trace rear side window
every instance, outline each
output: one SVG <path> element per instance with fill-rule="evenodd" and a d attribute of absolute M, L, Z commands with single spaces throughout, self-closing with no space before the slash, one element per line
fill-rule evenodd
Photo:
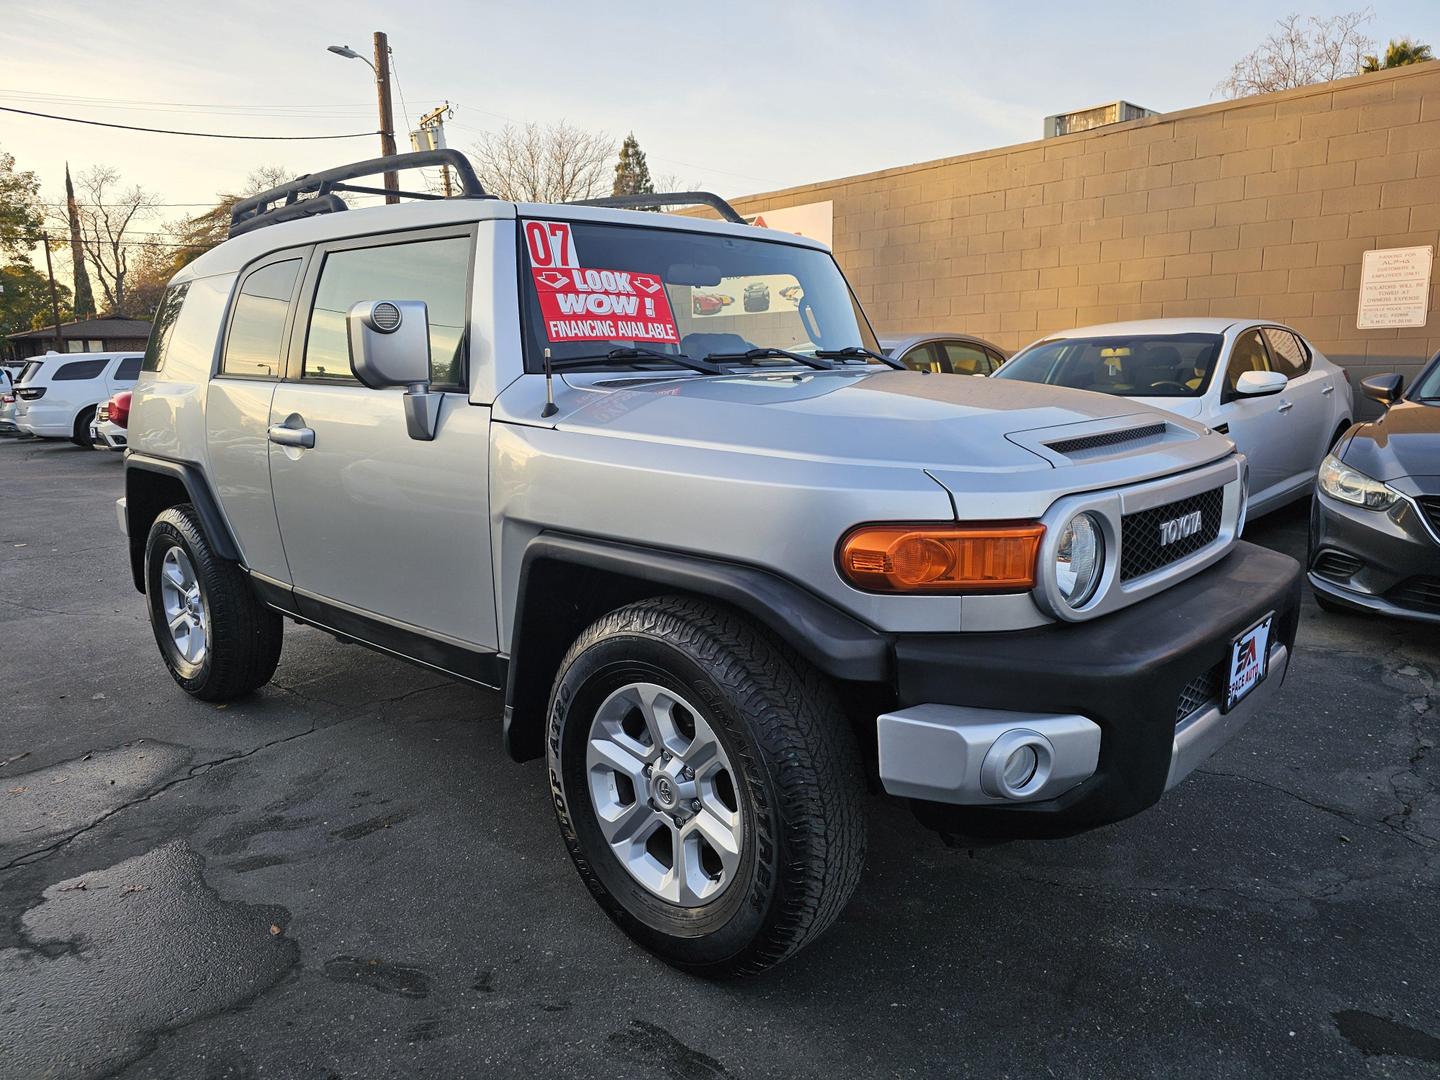
<path fill-rule="evenodd" d="M 256 377 L 275 378 L 279 373 L 286 320 L 301 260 L 291 259 L 262 267 L 247 275 L 236 297 L 233 316 L 221 366 L 221 374 Z"/>
<path fill-rule="evenodd" d="M 81 381 L 93 379 L 99 377 L 109 362 L 106 358 L 91 360 L 77 361 L 61 365 L 53 377 L 53 381 Z"/>
<path fill-rule="evenodd" d="M 163 364 L 166 351 L 182 306 L 190 287 L 190 281 L 170 286 L 162 297 L 154 319 L 141 367 L 145 371 L 159 371 Z"/>
<path fill-rule="evenodd" d="M 302 377 L 352 380 L 345 319 L 349 308 L 358 302 L 384 299 L 425 301 L 428 311 L 432 381 L 437 387 L 464 386 L 465 334 L 471 240 L 467 237 L 452 237 L 331 252 L 326 257 L 316 290 L 308 328 Z"/>
<path fill-rule="evenodd" d="M 141 356 L 123 358 L 117 367 L 114 378 L 118 381 L 137 381 L 140 372 Z"/>
<path fill-rule="evenodd" d="M 984 350 L 976 346 L 961 342 L 947 341 L 942 346 L 951 373 L 969 375 L 988 375 L 993 368 L 990 358 Z"/>
<path fill-rule="evenodd" d="M 1263 332 L 1269 348 L 1274 369 L 1290 378 L 1296 378 L 1308 372 L 1310 368 L 1310 353 L 1303 341 L 1290 331 L 1274 327 L 1265 327 Z"/>

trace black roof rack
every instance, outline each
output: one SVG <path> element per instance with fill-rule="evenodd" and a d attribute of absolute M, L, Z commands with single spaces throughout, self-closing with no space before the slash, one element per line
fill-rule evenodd
<path fill-rule="evenodd" d="M 486 194 L 470 162 L 457 150 L 446 148 L 380 157 L 301 177 L 270 190 L 237 202 L 232 209 L 229 237 L 234 237 L 259 228 L 284 221 L 348 209 L 337 192 L 379 195 L 395 195 L 403 198 L 431 200 L 445 197 L 428 192 L 390 191 L 384 188 L 346 183 L 352 179 L 408 169 L 435 166 L 449 166 L 459 180 L 461 198 L 493 198 Z M 304 194 L 314 198 L 299 199 Z"/>
<path fill-rule="evenodd" d="M 692 191 L 688 192 L 654 193 L 619 195 L 593 199 L 573 201 L 570 205 L 595 206 L 634 209 L 651 209 L 661 206 L 688 205 L 706 205 L 716 210 L 725 220 L 740 224 L 749 223 L 726 200 L 710 192 Z"/>

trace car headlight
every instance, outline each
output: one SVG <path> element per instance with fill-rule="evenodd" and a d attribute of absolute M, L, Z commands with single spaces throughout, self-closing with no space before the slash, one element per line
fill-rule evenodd
<path fill-rule="evenodd" d="M 1062 529 L 1055 551 L 1055 576 L 1060 595 L 1071 608 L 1080 608 L 1091 598 L 1102 575 L 1105 563 L 1104 540 L 1099 524 L 1093 515 L 1083 511 L 1071 518 Z"/>
<path fill-rule="evenodd" d="M 1342 502 L 1372 510 L 1384 510 L 1395 504 L 1402 495 L 1382 482 L 1374 479 L 1357 470 L 1346 465 L 1331 453 L 1322 461 L 1318 474 L 1318 486 L 1323 493 Z"/>

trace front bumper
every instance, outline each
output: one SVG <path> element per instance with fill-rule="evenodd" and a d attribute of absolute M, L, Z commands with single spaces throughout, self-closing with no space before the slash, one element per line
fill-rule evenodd
<path fill-rule="evenodd" d="M 1083 720 L 1098 730 L 1098 753 L 1083 779 L 1048 799 L 1042 789 L 1033 800 L 975 799 L 968 780 L 956 779 L 957 791 L 971 806 L 935 801 L 934 793 L 913 803 L 922 820 L 947 832 L 987 838 L 1066 836 L 1128 817 L 1150 806 L 1252 718 L 1264 711 L 1286 675 L 1298 625 L 1301 569 L 1290 557 L 1241 542 L 1215 566 L 1134 606 L 1087 623 L 1051 625 L 1021 632 L 900 636 L 895 645 L 899 715 L 920 706 L 950 706 L 970 715 L 985 710 L 1013 714 L 1009 724 L 1045 735 L 1052 720 L 1082 754 L 1086 743 L 1072 721 Z M 1232 641 L 1272 611 L 1268 678 L 1227 714 L 1218 705 Z M 887 756 L 882 723 L 881 776 L 888 788 L 896 777 L 884 777 Z M 972 758 L 953 756 L 953 771 L 969 771 Z M 927 775 L 931 784 L 945 768 L 930 760 Z M 895 793 L 914 797 L 924 790 L 900 786 Z"/>
<path fill-rule="evenodd" d="M 1327 598 L 1356 609 L 1429 623 L 1440 623 L 1440 545 L 1415 503 L 1406 498 L 1385 512 L 1351 506 L 1317 492 L 1311 507 L 1308 579 L 1313 589 Z"/>

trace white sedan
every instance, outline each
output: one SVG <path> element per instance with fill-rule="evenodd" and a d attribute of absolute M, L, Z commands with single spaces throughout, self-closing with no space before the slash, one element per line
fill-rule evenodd
<path fill-rule="evenodd" d="M 1250 461 L 1250 516 L 1256 516 L 1310 493 L 1321 460 L 1353 420 L 1353 401 L 1348 376 L 1294 330 L 1275 323 L 1217 318 L 1171 318 L 1094 326 L 1057 333 L 1025 347 L 991 377 L 1058 385 L 1118 395 L 1198 421 L 1230 437 Z"/>

